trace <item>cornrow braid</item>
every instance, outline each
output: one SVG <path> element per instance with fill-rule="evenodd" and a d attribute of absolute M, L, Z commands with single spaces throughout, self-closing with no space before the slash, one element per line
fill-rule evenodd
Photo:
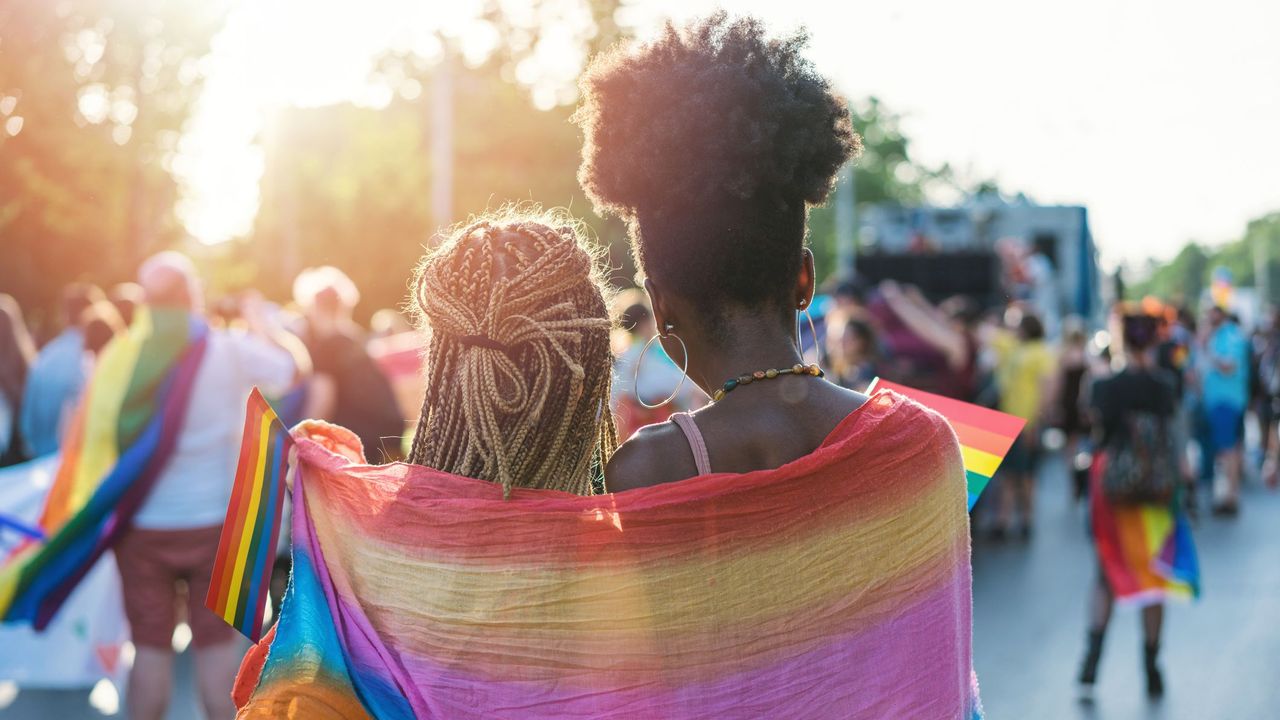
<path fill-rule="evenodd" d="M 479 218 L 457 231 L 421 261 L 415 273 L 413 303 L 419 327 L 430 334 L 425 355 L 426 393 L 409 460 L 441 471 L 498 482 L 507 496 L 513 487 L 558 489 L 578 494 L 591 494 L 594 480 L 619 443 L 609 404 L 612 367 L 609 317 L 601 271 L 574 223 L 561 216 L 528 213 L 517 208 Z"/>

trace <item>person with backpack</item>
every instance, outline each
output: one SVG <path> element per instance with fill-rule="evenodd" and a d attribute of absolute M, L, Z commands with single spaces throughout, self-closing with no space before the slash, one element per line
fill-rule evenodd
<path fill-rule="evenodd" d="M 1174 421 L 1178 400 L 1174 378 L 1155 363 L 1153 349 L 1159 337 L 1159 320 L 1132 309 L 1117 315 L 1123 328 L 1112 336 L 1122 338 L 1123 369 L 1094 384 L 1090 403 L 1097 448 L 1090 478 L 1089 511 L 1099 574 L 1090 598 L 1087 649 L 1079 676 L 1083 700 L 1091 698 L 1101 656 L 1104 636 L 1115 601 L 1141 607 L 1147 694 L 1153 698 L 1163 695 L 1163 678 L 1157 662 L 1166 598 L 1198 596 L 1198 567 L 1187 519 L 1177 496 L 1180 490 L 1180 455 L 1185 451 Z"/>

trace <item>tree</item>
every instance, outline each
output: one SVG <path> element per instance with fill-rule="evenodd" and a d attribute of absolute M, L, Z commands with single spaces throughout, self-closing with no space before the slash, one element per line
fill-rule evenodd
<path fill-rule="evenodd" d="M 206 52 L 209 39 L 220 20 L 220 12 L 196 3 L 166 3 L 159 0 L 106 0 L 52 3 L 41 0 L 16 0 L 0 4 L 0 154 L 0 236 L 5 259 L 0 265 L 0 288 L 14 294 L 47 331 L 54 299 L 63 283 L 77 279 L 112 282 L 129 276 L 142 254 L 171 243 L 182 234 L 173 212 L 177 189 L 166 167 L 200 84 L 196 60 Z"/>
<path fill-rule="evenodd" d="M 1172 261 L 1153 267 L 1144 280 L 1131 286 L 1128 292 L 1130 299 L 1150 295 L 1176 302 L 1194 305 L 1209 282 L 1213 269 L 1222 266 L 1231 271 L 1237 286 L 1253 286 L 1257 284 L 1255 253 L 1261 248 L 1263 270 L 1268 273 L 1269 302 L 1280 303 L 1280 210 L 1248 222 L 1243 237 L 1211 250 L 1193 242 L 1184 246 Z"/>
<path fill-rule="evenodd" d="M 874 96 L 851 104 L 854 129 L 862 136 L 863 152 L 853 163 L 855 198 L 859 206 L 887 202 L 911 205 L 923 202 L 931 185 L 953 183 L 949 166 L 934 168 L 923 165 L 910 156 L 910 140 L 901 129 L 901 117 Z M 809 227 L 809 242 L 814 253 L 820 281 L 836 272 L 836 235 L 833 203 L 836 197 L 834 192 L 825 205 L 811 211 Z"/>
<path fill-rule="evenodd" d="M 444 42 L 447 60 L 392 54 L 380 59 L 374 81 L 389 83 L 397 97 L 385 108 L 375 109 L 342 105 L 281 113 L 267 139 L 267 165 L 262 187 L 263 201 L 251 234 L 235 257 L 254 260 L 258 271 L 235 275 L 274 296 L 286 291 L 292 276 L 304 265 L 332 264 L 349 273 L 363 291 L 361 316 L 404 301 L 409 270 L 440 229 L 430 212 L 433 88 L 438 72 L 451 72 L 453 119 L 453 220 L 513 202 L 532 202 L 548 207 L 564 207 L 586 220 L 601 243 L 612 249 L 614 266 L 624 268 L 630 264 L 621 223 L 595 217 L 575 178 L 582 138 L 570 122 L 572 94 L 555 94 L 562 102 L 540 110 L 535 105 L 537 87 L 515 81 L 518 66 L 536 53 L 538 24 L 516 25 L 495 10 L 488 19 L 506 38 L 494 54 L 470 68 L 456 47 Z M 588 48 L 600 34 L 586 32 L 577 40 Z M 593 3 L 596 12 L 611 3 Z"/>

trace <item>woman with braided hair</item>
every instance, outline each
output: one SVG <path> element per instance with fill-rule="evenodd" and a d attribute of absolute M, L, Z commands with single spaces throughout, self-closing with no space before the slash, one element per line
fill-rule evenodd
<path fill-rule="evenodd" d="M 573 223 L 563 216 L 527 216 L 511 211 L 483 218 L 463 228 L 422 260 L 415 277 L 414 308 L 420 328 L 431 335 L 426 348 L 426 396 L 408 461 L 447 472 L 497 482 L 508 494 L 512 487 L 551 488 L 582 494 L 591 493 L 593 468 L 603 467 L 618 443 L 608 404 L 611 373 L 610 324 L 599 267 Z"/>
<path fill-rule="evenodd" d="M 565 214 L 535 212 L 515 207 L 485 215 L 456 230 L 437 248 L 427 253 L 415 271 L 412 308 L 420 329 L 428 336 L 425 349 L 425 398 L 408 462 L 454 475 L 491 481 L 499 485 L 504 498 L 515 488 L 547 488 L 586 496 L 602 483 L 599 475 L 618 444 L 609 405 L 612 365 L 609 334 L 612 327 L 600 267 L 577 222 Z M 244 709 L 259 679 L 276 631 L 275 625 L 245 656 L 232 694 L 237 706 Z M 341 428 L 323 426 L 306 432 L 352 461 L 364 461 L 359 439 Z"/>

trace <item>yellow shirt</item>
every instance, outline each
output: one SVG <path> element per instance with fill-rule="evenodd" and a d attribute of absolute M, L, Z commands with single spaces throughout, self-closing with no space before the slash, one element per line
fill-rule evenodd
<path fill-rule="evenodd" d="M 1056 362 L 1050 350 L 1042 340 L 1022 341 L 1010 334 L 1002 333 L 993 340 L 993 348 L 997 353 L 996 381 L 999 392 L 999 410 L 1020 417 L 1032 423 L 1038 420 L 1044 400 L 1042 396 L 1046 380 L 1053 373 Z"/>

